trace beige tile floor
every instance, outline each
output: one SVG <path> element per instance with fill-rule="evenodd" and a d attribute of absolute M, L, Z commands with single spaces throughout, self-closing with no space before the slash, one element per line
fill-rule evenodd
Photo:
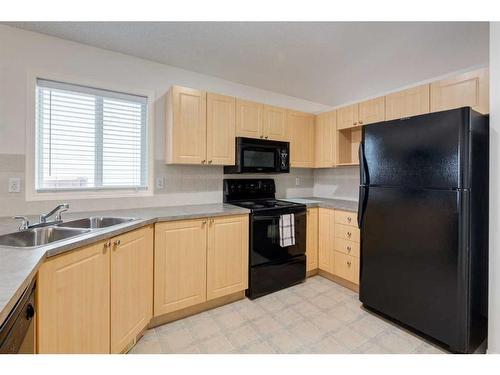
<path fill-rule="evenodd" d="M 272 294 L 253 301 L 246 299 L 148 330 L 130 353 L 140 354 L 181 353 L 254 353 L 258 354 L 285 353 L 328 353 L 332 354 L 351 353 L 373 353 L 377 354 L 392 353 L 443 353 L 445 352 L 418 337 L 362 309 L 357 294 L 318 275 L 301 284 Z"/>

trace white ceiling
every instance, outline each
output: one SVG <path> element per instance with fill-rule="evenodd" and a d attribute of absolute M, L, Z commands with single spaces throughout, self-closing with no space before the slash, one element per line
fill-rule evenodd
<path fill-rule="evenodd" d="M 363 22 L 278 22 L 256 23 L 222 22 L 34 22 L 17 22 L 10 25 L 67 39 L 143 58 L 248 85 L 332 106 L 364 98 L 454 71 L 488 63 L 489 23 L 419 22 L 415 23 Z"/>

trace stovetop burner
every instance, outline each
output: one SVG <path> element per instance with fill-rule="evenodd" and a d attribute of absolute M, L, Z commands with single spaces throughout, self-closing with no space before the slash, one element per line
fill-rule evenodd
<path fill-rule="evenodd" d="M 235 202 L 231 202 L 232 204 L 251 209 L 273 208 L 282 207 L 286 207 L 295 206 L 296 204 L 292 202 L 283 201 L 272 199 L 268 199 L 264 200 L 260 200 Z"/>

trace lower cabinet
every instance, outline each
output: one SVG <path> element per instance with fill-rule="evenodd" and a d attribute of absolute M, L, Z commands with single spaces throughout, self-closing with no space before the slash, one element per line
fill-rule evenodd
<path fill-rule="evenodd" d="M 110 352 L 110 259 L 107 241 L 98 243 L 70 253 L 52 258 L 42 264 L 38 274 L 37 289 L 37 301 L 38 307 L 37 320 L 38 334 L 38 353 L 45 354 L 71 354 L 84 353 L 97 354 Z"/>
<path fill-rule="evenodd" d="M 148 324 L 152 314 L 152 288 L 153 266 L 152 227 L 146 227 L 58 256 L 48 259 L 41 267 L 38 274 L 38 312 L 37 316 L 38 338 L 38 352 L 43 354 L 48 353 L 113 353 L 123 351 L 130 343 Z"/>
<path fill-rule="evenodd" d="M 318 243 L 319 255 L 318 268 L 321 270 L 357 285 L 359 282 L 359 239 L 360 233 L 357 227 L 357 221 L 356 214 L 351 212 L 331 209 L 320 208 L 318 216 Z"/>
<path fill-rule="evenodd" d="M 154 317 L 192 306 L 203 302 L 247 289 L 248 285 L 248 215 L 231 216 L 192 220 L 184 220 L 156 224 L 155 237 Z"/>
<path fill-rule="evenodd" d="M 332 209 L 319 208 L 318 219 L 319 234 L 318 237 L 318 265 L 319 269 L 334 274 L 334 250 L 335 228 L 335 219 L 334 210 Z"/>
<path fill-rule="evenodd" d="M 307 208 L 307 215 L 306 254 L 307 263 L 306 264 L 306 271 L 310 271 L 314 270 L 318 268 L 318 214 L 319 208 Z"/>
<path fill-rule="evenodd" d="M 206 235 L 207 219 L 196 219 L 159 223 L 155 225 L 155 266 L 154 289 L 154 315 L 157 316 L 197 304 L 206 301 L 206 249 L 207 239 Z"/>
<path fill-rule="evenodd" d="M 134 339 L 149 323 L 152 317 L 153 307 L 153 226 L 126 233 L 114 238 L 110 241 L 111 258 L 111 353 L 119 353 L 127 347 Z"/>

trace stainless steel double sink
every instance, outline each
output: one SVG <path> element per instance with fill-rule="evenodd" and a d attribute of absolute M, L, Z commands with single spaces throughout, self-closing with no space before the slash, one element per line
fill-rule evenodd
<path fill-rule="evenodd" d="M 32 228 L 0 236 L 0 246 L 4 246 L 21 248 L 34 247 L 50 244 L 59 241 L 71 238 L 80 235 L 88 233 L 92 231 L 117 225 L 133 221 L 136 218 L 124 217 L 90 217 L 41 227 Z"/>

